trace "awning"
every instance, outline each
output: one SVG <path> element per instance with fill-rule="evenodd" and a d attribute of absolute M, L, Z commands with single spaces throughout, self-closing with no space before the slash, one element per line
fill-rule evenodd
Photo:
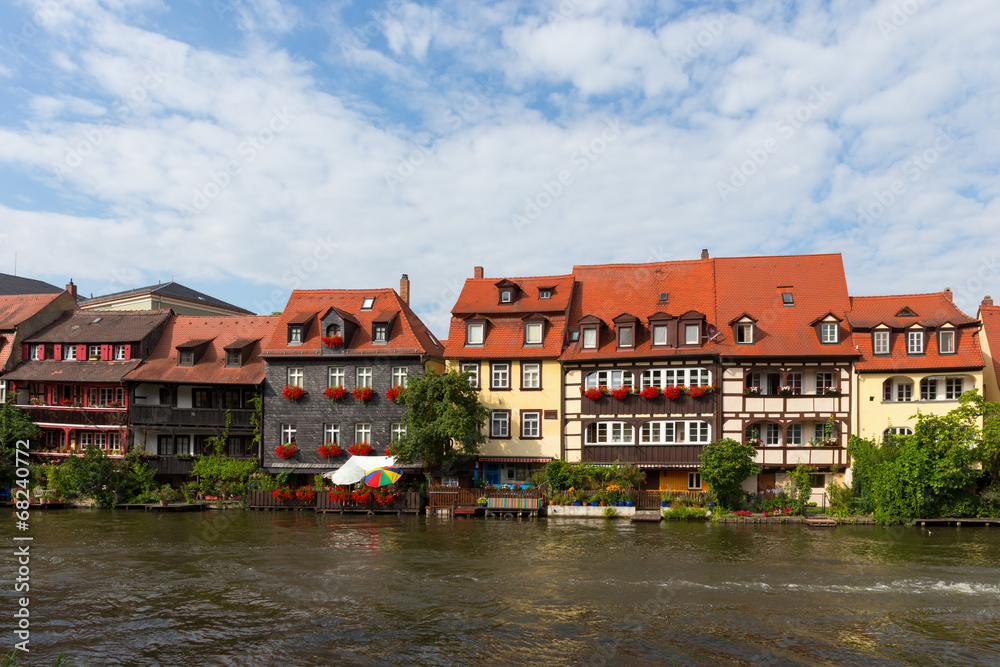
<path fill-rule="evenodd" d="M 479 462 L 494 462 L 517 463 L 546 463 L 554 459 L 550 457 L 479 457 Z"/>

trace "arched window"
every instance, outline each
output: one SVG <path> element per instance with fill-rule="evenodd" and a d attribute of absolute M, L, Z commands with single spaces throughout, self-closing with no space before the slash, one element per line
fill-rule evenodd
<path fill-rule="evenodd" d="M 767 422 L 757 422 L 747 425 L 745 432 L 745 440 L 746 444 L 751 444 L 755 446 L 780 446 L 782 442 L 782 427 L 778 424 Z"/>
<path fill-rule="evenodd" d="M 335 324 L 331 324 L 326 327 L 326 336 L 331 337 L 336 335 L 340 335 L 340 329 L 339 325 Z"/>

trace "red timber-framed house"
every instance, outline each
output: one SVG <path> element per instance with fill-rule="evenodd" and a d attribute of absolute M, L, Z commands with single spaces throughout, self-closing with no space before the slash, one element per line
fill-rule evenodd
<path fill-rule="evenodd" d="M 260 446 L 254 446 L 255 426 L 254 398 L 262 395 L 266 364 L 260 354 L 262 340 L 271 336 L 278 318 L 258 316 L 189 316 L 173 315 L 156 347 L 140 366 L 125 376 L 129 389 L 135 446 L 152 457 L 149 465 L 161 475 L 189 475 L 193 467 L 193 457 L 206 454 L 206 438 L 223 436 L 228 416 L 231 421 L 224 454 L 234 458 L 260 457 Z"/>
<path fill-rule="evenodd" d="M 720 437 L 718 386 L 720 370 L 716 345 L 711 339 L 716 327 L 714 263 L 709 259 L 645 264 L 624 264 L 574 267 L 575 288 L 568 325 L 569 341 L 561 357 L 563 376 L 563 457 L 566 461 L 605 464 L 617 461 L 634 463 L 646 470 L 646 489 L 703 490 L 708 487 L 701 481 L 699 456 L 706 444 Z"/>
<path fill-rule="evenodd" d="M 362 444 L 371 448 L 371 455 L 382 455 L 393 440 L 405 433 L 403 422 L 406 407 L 397 403 L 388 395 L 394 387 L 406 385 L 408 378 L 430 370 L 444 372 L 443 347 L 408 306 L 410 281 L 404 273 L 398 294 L 392 289 L 294 290 L 269 338 L 264 341 L 262 355 L 267 360 L 264 399 L 263 465 L 270 473 L 290 469 L 296 474 L 314 475 L 339 468 L 349 457 L 349 448 Z M 329 458 L 322 455 L 321 446 L 337 446 L 342 452 Z M 279 445 L 295 445 L 295 451 L 287 458 L 279 457 Z"/>
<path fill-rule="evenodd" d="M 6 376 L 9 383 L 13 380 L 17 403 L 25 409 L 29 418 L 43 430 L 41 453 L 51 456 L 64 456 L 91 446 L 101 447 L 114 456 L 123 454 L 128 446 L 129 410 L 130 402 L 125 377 L 153 350 L 169 319 L 171 310 L 114 312 L 77 310 L 65 313 L 52 323 L 25 339 L 21 347 L 22 362 Z"/>
<path fill-rule="evenodd" d="M 814 465 L 813 485 L 820 493 L 834 471 L 844 472 L 849 463 L 846 447 L 851 428 L 853 362 L 860 356 L 852 343 L 846 318 L 850 304 L 841 255 L 837 254 L 719 258 L 713 260 L 716 288 L 718 324 L 709 344 L 722 363 L 722 426 L 720 436 L 756 445 L 762 475 L 743 484 L 746 490 L 758 493 L 784 483 L 787 472 L 801 464 Z"/>
<path fill-rule="evenodd" d="M 559 359 L 566 342 L 566 324 L 574 292 L 574 281 L 571 275 L 521 278 L 483 278 L 482 267 L 475 267 L 475 277 L 467 280 L 453 309 L 446 354 L 448 369 L 469 374 L 471 384 L 480 388 L 482 401 L 491 411 L 486 430 L 487 439 L 478 458 L 476 476 L 493 485 L 531 484 L 533 475 L 544 467 L 545 463 L 561 456 L 561 373 Z"/>

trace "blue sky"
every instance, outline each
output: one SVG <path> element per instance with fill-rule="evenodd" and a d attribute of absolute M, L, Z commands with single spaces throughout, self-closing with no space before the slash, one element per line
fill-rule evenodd
<path fill-rule="evenodd" d="M 412 279 L 412 305 L 438 334 L 445 334 L 448 312 L 475 264 L 497 277 L 565 273 L 575 264 L 695 259 L 705 247 L 715 256 L 841 252 L 854 295 L 953 290 L 960 307 L 973 314 L 983 294 L 999 294 L 997 199 L 1000 133 L 995 130 L 1000 82 L 1000 13 L 986 0 L 686 2 L 555 0 L 548 2 L 280 2 L 276 0 L 17 0 L 0 6 L 0 271 L 24 274 L 62 285 L 72 277 L 84 294 L 98 294 L 171 279 L 259 312 L 280 311 L 291 288 L 395 287 L 402 272 Z"/>

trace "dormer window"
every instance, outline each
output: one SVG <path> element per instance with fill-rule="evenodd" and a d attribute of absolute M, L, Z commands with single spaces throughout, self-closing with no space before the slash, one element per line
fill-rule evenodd
<path fill-rule="evenodd" d="M 685 324 L 685 345 L 698 345 L 701 341 L 701 327 L 697 324 Z"/>
<path fill-rule="evenodd" d="M 178 355 L 178 366 L 194 366 L 194 350 L 187 349 L 185 350 L 179 350 Z"/>
<path fill-rule="evenodd" d="M 821 332 L 821 342 L 824 344 L 835 344 L 839 342 L 839 334 L 837 322 L 824 322 L 820 324 Z"/>
<path fill-rule="evenodd" d="M 226 350 L 226 355 L 225 366 L 228 368 L 239 368 L 242 364 L 242 354 L 241 350 Z"/>
<path fill-rule="evenodd" d="M 539 300 L 546 299 L 550 299 L 553 292 L 549 289 L 541 289 L 539 292 Z"/>
<path fill-rule="evenodd" d="M 542 345 L 543 329 L 543 322 L 527 322 L 524 326 L 524 345 L 528 346 L 533 345 Z"/>
<path fill-rule="evenodd" d="M 938 348 L 939 354 L 956 354 L 955 337 L 955 331 L 951 329 L 943 329 L 938 332 Z"/>
<path fill-rule="evenodd" d="M 326 336 L 329 337 L 340 335 L 340 326 L 336 324 L 331 324 L 326 327 Z"/>
<path fill-rule="evenodd" d="M 288 345 L 301 345 L 303 338 L 303 327 L 299 324 L 289 325 L 288 332 Z"/>
<path fill-rule="evenodd" d="M 361 310 L 372 310 L 375 298 L 376 297 L 365 297 L 362 305 Z"/>
<path fill-rule="evenodd" d="M 880 331 L 874 331 L 872 335 L 873 337 L 873 353 L 876 355 L 890 355 L 890 333 L 887 329 Z"/>
<path fill-rule="evenodd" d="M 484 343 L 485 323 L 481 322 L 472 322 L 467 323 L 466 340 L 466 346 L 482 346 Z"/>
<path fill-rule="evenodd" d="M 590 327 L 582 329 L 582 347 L 585 349 L 596 349 L 598 345 L 597 327 Z"/>
<path fill-rule="evenodd" d="M 375 323 L 373 326 L 373 334 L 372 339 L 374 344 L 386 344 L 388 335 L 388 325 L 385 323 Z"/>
<path fill-rule="evenodd" d="M 500 303 L 510 303 L 512 300 L 512 294 L 510 289 L 504 289 L 506 290 L 501 290 L 500 295 Z"/>
<path fill-rule="evenodd" d="M 742 322 L 735 325 L 735 339 L 737 344 L 752 344 L 754 340 L 754 326 L 752 322 Z"/>
<path fill-rule="evenodd" d="M 618 347 L 623 348 L 629 348 L 633 347 L 633 338 L 634 328 L 631 324 L 627 326 L 622 326 L 618 328 Z"/>
<path fill-rule="evenodd" d="M 130 357 L 127 352 L 127 345 L 115 345 L 113 350 L 113 354 L 114 360 L 126 360 Z"/>
<path fill-rule="evenodd" d="M 32 344 L 29 348 L 30 356 L 30 360 L 39 360 L 43 359 L 44 351 L 44 346 L 36 344 Z"/>
<path fill-rule="evenodd" d="M 667 325 L 654 325 L 652 328 L 652 346 L 667 346 Z"/>
<path fill-rule="evenodd" d="M 919 329 L 915 330 L 911 330 L 907 332 L 907 355 L 920 355 L 924 354 L 924 331 Z"/>

